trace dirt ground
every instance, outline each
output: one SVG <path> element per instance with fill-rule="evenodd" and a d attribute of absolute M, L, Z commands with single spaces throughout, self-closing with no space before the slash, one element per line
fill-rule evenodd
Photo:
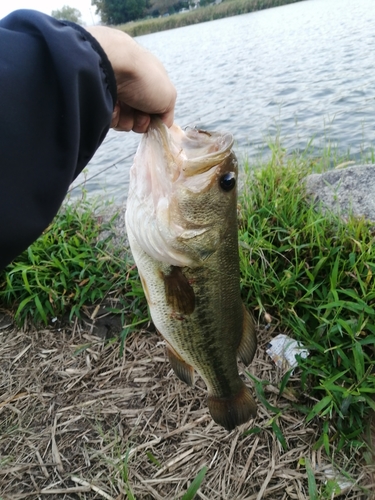
<path fill-rule="evenodd" d="M 310 460 L 318 489 L 325 492 L 316 498 L 370 499 L 375 488 L 374 471 L 358 453 L 349 456 L 336 452 L 333 465 L 322 450 L 313 448 L 321 433 L 320 421 L 313 421 L 306 425 L 303 415 L 295 407 L 297 393 L 290 389 L 280 398 L 276 385 L 281 375 L 265 352 L 271 336 L 277 334 L 266 329 L 260 329 L 257 357 L 247 370 L 259 379 L 270 382 L 264 386 L 268 402 L 280 410 L 278 418 L 260 402 L 256 419 L 229 433 L 215 424 L 210 417 L 206 404 L 206 388 L 199 378 L 194 389 L 177 380 L 168 363 L 163 343 L 153 330 L 134 333 L 127 339 L 124 355 L 120 357 L 120 346 L 116 336 L 121 326 L 116 318 L 104 317 L 92 322 L 77 321 L 71 326 L 61 326 L 58 321 L 46 329 L 16 328 L 4 310 L 0 316 L 0 500 L 36 499 L 83 500 L 106 499 L 120 500 L 126 498 L 166 500 L 180 499 L 204 465 L 208 470 L 196 498 L 213 500 L 310 499 L 305 461 Z M 281 430 L 287 445 L 285 450 L 271 427 L 274 419 Z M 335 497 L 329 487 L 333 476 L 343 487 L 341 494 Z M 287 386 L 298 386 L 296 373 Z M 306 402 L 308 395 L 297 395 Z M 250 388 L 253 382 L 244 375 Z"/>

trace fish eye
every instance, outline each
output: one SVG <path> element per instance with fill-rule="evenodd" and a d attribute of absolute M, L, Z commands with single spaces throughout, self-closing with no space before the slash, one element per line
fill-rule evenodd
<path fill-rule="evenodd" d="M 230 191 L 234 188 L 236 184 L 236 180 L 234 172 L 229 172 L 225 174 L 220 178 L 220 186 L 224 191 L 228 192 Z"/>

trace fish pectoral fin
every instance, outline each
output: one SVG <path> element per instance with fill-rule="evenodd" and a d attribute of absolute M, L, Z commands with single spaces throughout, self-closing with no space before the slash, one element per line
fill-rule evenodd
<path fill-rule="evenodd" d="M 194 386 L 194 368 L 183 360 L 170 345 L 167 345 L 167 352 L 170 363 L 177 377 L 188 385 L 192 387 Z"/>
<path fill-rule="evenodd" d="M 247 310 L 243 304 L 243 325 L 242 336 L 240 344 L 237 351 L 238 355 L 241 360 L 245 365 L 249 365 L 253 359 L 257 348 L 257 340 L 255 327 L 254 322 L 250 314 Z"/>
<path fill-rule="evenodd" d="M 169 274 L 163 275 L 165 287 L 165 293 L 167 302 L 171 307 L 173 311 L 188 315 L 193 313 L 195 306 L 195 294 L 193 289 L 185 275 L 183 273 L 181 268 L 176 266 L 171 266 L 171 270 Z"/>
<path fill-rule="evenodd" d="M 255 417 L 257 412 L 257 405 L 246 385 L 244 383 L 238 393 L 231 397 L 220 397 L 209 395 L 207 402 L 210 413 L 214 421 L 229 431 L 242 424 L 247 422 L 251 417 Z"/>

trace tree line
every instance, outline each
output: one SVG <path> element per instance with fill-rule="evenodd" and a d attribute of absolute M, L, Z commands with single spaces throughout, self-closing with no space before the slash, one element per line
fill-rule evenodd
<path fill-rule="evenodd" d="M 183 9 L 187 9 L 195 5 L 198 0 L 91 0 L 91 4 L 96 7 L 96 14 L 99 14 L 103 23 L 109 25 L 117 25 L 143 18 L 147 16 L 158 17 L 162 15 L 171 14 L 178 12 Z M 75 22 L 82 23 L 81 18 L 81 14 L 79 10 L 66 5 L 59 10 L 52 11 L 52 16 L 58 19 L 63 19 Z M 200 0 L 200 5 L 205 5 L 215 0 Z"/>
<path fill-rule="evenodd" d="M 103 23 L 115 25 L 125 23 L 146 17 L 147 16 L 158 17 L 162 15 L 171 14 L 178 12 L 182 9 L 187 9 L 195 4 L 198 0 L 91 0 L 92 4 L 96 7 L 96 13 L 100 15 Z M 206 3 L 213 0 L 200 0 L 201 4 Z"/>

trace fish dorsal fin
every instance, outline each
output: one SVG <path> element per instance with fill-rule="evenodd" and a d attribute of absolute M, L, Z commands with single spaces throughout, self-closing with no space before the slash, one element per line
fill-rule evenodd
<path fill-rule="evenodd" d="M 243 304 L 243 325 L 242 336 L 240 344 L 237 351 L 238 355 L 241 360 L 246 366 L 250 364 L 254 357 L 257 347 L 257 340 L 254 322 L 250 314 Z"/>
<path fill-rule="evenodd" d="M 165 291 L 167 303 L 171 306 L 174 312 L 188 315 L 192 314 L 195 308 L 195 294 L 193 289 L 185 275 L 183 273 L 181 268 L 176 266 L 171 266 L 170 273 L 163 276 L 165 287 Z"/>
<path fill-rule="evenodd" d="M 168 343 L 167 346 L 167 352 L 170 363 L 177 377 L 188 385 L 190 386 L 194 386 L 194 371 L 193 367 L 184 361 Z"/>

